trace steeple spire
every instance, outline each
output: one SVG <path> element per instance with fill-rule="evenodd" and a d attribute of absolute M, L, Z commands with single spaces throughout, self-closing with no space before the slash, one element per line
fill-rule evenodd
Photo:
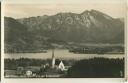
<path fill-rule="evenodd" d="M 56 67 L 55 66 L 55 58 L 54 53 L 54 49 L 52 49 L 52 68 Z"/>

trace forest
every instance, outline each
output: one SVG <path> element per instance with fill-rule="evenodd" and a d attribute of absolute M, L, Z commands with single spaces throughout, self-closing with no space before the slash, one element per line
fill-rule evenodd
<path fill-rule="evenodd" d="M 74 78 L 80 78 L 84 77 L 89 78 L 117 78 L 124 77 L 124 59 L 115 59 L 99 58 L 92 58 L 94 59 L 89 59 L 81 60 L 75 63 L 68 71 L 67 77 Z"/>

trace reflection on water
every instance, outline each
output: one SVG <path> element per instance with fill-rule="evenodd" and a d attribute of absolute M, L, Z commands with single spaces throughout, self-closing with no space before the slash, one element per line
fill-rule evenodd
<path fill-rule="evenodd" d="M 124 56 L 124 54 L 76 54 L 68 52 L 68 50 L 55 50 L 55 56 L 56 58 L 67 59 L 86 59 L 95 57 L 99 57 L 112 58 L 123 58 Z M 16 59 L 21 58 L 26 58 L 41 59 L 48 59 L 52 57 L 52 51 L 50 50 L 48 50 L 47 53 L 11 53 L 5 54 L 5 56 L 3 57 L 8 58 L 12 58 Z"/>

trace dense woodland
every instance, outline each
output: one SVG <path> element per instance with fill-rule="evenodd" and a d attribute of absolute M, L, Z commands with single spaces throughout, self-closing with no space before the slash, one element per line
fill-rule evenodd
<path fill-rule="evenodd" d="M 87 61 L 87 59 L 76 62 L 68 71 L 68 72 L 67 76 L 73 78 L 79 78 L 83 77 L 90 78 L 111 78 L 111 77 L 113 78 L 124 77 L 124 59 L 114 59 L 98 58 L 94 58 L 92 59 L 88 59 Z"/>

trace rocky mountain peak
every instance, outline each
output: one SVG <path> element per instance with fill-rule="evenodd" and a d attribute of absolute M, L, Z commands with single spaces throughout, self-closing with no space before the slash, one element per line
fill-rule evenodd
<path fill-rule="evenodd" d="M 116 40 L 123 38 L 124 29 L 124 25 L 123 21 L 118 20 L 120 19 L 115 19 L 106 14 L 96 10 L 88 10 L 83 12 L 81 14 L 71 13 L 70 12 L 66 13 L 59 13 L 55 15 L 47 16 L 48 15 L 43 16 L 33 17 L 29 18 L 17 19 L 21 24 L 27 26 L 29 31 L 33 32 L 31 33 L 43 34 L 40 36 L 45 37 L 45 36 L 49 37 L 52 35 L 49 35 L 54 33 L 55 34 L 51 36 L 58 40 L 61 40 L 69 42 L 69 41 L 80 42 L 96 42 L 100 43 L 111 42 L 121 42 Z M 118 34 L 122 34 L 120 35 Z M 119 38 L 117 37 L 119 36 Z"/>

